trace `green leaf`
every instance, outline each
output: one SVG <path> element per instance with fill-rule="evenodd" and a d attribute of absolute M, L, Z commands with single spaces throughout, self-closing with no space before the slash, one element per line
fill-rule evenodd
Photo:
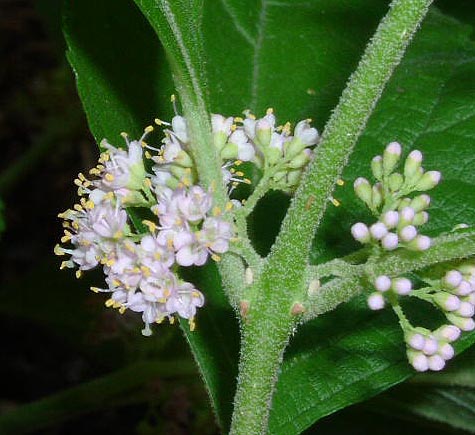
<path fill-rule="evenodd" d="M 380 152 L 387 143 L 393 140 L 400 140 L 407 150 L 418 148 L 425 152 L 427 169 L 441 169 L 446 181 L 434 191 L 433 199 L 434 205 L 427 231 L 433 233 L 448 229 L 460 221 L 474 223 L 475 207 L 474 171 L 469 170 L 474 161 L 473 146 L 475 131 L 473 97 L 475 93 L 475 45 L 468 39 L 469 29 L 446 17 L 434 12 L 424 25 L 390 83 L 353 155 L 344 177 L 348 182 L 346 187 L 334 193 L 344 203 L 340 209 L 329 209 L 324 230 L 317 239 L 314 261 L 353 251 L 357 244 L 349 243 L 349 228 L 352 223 L 369 217 L 352 194 L 352 180 L 358 176 L 369 176 L 369 159 Z M 274 400 L 270 424 L 272 434 L 296 434 L 323 416 L 348 405 L 362 400 L 404 380 L 412 374 L 405 358 L 401 331 L 392 313 L 369 313 L 362 299 L 360 304 L 354 302 L 316 321 L 298 333 L 286 356 Z M 425 312 L 415 310 L 420 322 L 428 322 L 433 313 Z M 475 342 L 475 334 L 465 334 L 463 346 L 467 347 Z"/>
<path fill-rule="evenodd" d="M 441 373 L 419 375 L 414 378 L 410 382 L 397 387 L 379 396 L 368 403 L 370 408 L 389 414 L 399 414 L 408 417 L 412 415 L 447 424 L 455 428 L 462 429 L 471 433 L 475 433 L 475 367 L 473 363 L 475 355 L 475 349 L 471 348 L 452 364 L 453 366 Z"/>
<path fill-rule="evenodd" d="M 374 32 L 379 21 L 387 9 L 387 2 L 376 0 L 341 1 L 323 0 L 297 1 L 287 0 L 262 0 L 258 2 L 251 0 L 207 0 L 203 15 L 203 30 L 205 41 L 211 110 L 216 113 L 235 115 L 247 108 L 262 115 L 266 108 L 273 107 L 279 122 L 294 121 L 311 117 L 321 129 L 338 100 L 341 92 L 349 76 L 355 67 L 369 38 Z M 351 27 L 346 24 L 351 19 Z"/>
<path fill-rule="evenodd" d="M 164 59 L 163 50 L 151 28 L 135 5 L 127 0 L 107 1 L 98 3 L 92 0 L 85 0 L 80 2 L 66 1 L 63 15 L 63 29 L 68 48 L 67 56 L 76 76 L 78 91 L 83 104 L 91 131 L 98 142 L 106 137 L 113 143 L 118 142 L 120 132 L 125 131 L 136 137 L 140 136 L 144 127 L 156 117 L 170 114 L 169 96 L 172 90 L 170 73 Z"/>

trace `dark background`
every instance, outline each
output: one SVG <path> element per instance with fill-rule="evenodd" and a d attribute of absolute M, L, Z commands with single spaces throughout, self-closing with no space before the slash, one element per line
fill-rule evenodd
<path fill-rule="evenodd" d="M 73 75 L 64 57 L 64 47 L 60 27 L 60 0 L 0 0 L 0 139 L 1 149 L 0 170 L 0 227 L 3 231 L 0 235 L 0 328 L 2 332 L 0 392 L 0 414 L 15 411 L 20 424 L 8 433 L 19 433 L 26 429 L 39 434 L 81 434 L 85 433 L 144 434 L 218 434 L 201 380 L 191 365 L 191 358 L 178 327 L 164 327 L 149 340 L 140 336 L 140 320 L 133 316 L 122 316 L 103 307 L 103 300 L 87 290 L 90 284 L 100 282 L 100 276 L 92 274 L 78 282 L 70 271 L 58 271 L 60 261 L 52 252 L 61 234 L 61 228 L 57 213 L 69 207 L 75 199 L 76 189 L 72 182 L 77 173 L 93 166 L 97 157 L 96 146 L 89 131 L 75 88 Z M 426 434 L 464 433 L 445 426 L 404 416 L 385 416 L 374 401 L 352 407 L 318 422 L 318 433 L 381 434 Z M 446 0 L 435 2 L 443 10 L 470 24 L 475 24 L 475 2 L 471 0 Z M 101 379 L 102 384 L 86 388 L 74 401 L 66 394 L 49 403 L 42 402 L 40 407 L 24 409 L 22 405 L 95 379 Z M 181 361 L 172 369 L 150 369 L 150 362 L 176 360 Z M 28 420 L 39 408 L 44 415 L 41 428 L 28 424 Z"/>

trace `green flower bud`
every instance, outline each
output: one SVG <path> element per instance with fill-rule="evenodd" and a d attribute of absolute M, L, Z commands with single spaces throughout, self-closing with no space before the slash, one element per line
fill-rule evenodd
<path fill-rule="evenodd" d="M 419 172 L 423 158 L 422 153 L 418 150 L 414 150 L 409 153 L 406 159 L 404 167 L 404 175 L 407 180 L 411 181 Z"/>
<path fill-rule="evenodd" d="M 368 180 L 362 177 L 360 177 L 355 180 L 354 185 L 354 189 L 356 194 L 366 205 L 370 207 L 372 204 L 372 188 Z"/>
<path fill-rule="evenodd" d="M 298 137 L 294 137 L 292 140 L 284 143 L 284 153 L 286 158 L 288 159 L 292 159 L 298 155 L 305 149 L 307 145 L 303 142 Z"/>
<path fill-rule="evenodd" d="M 383 162 L 382 164 L 383 159 L 382 156 L 378 155 L 373 158 L 371 162 L 371 166 L 372 172 L 374 176 L 377 180 L 381 181 L 383 176 Z"/>
<path fill-rule="evenodd" d="M 422 211 L 417 213 L 416 213 L 413 219 L 412 224 L 412 225 L 416 226 L 420 226 L 426 224 L 429 218 L 428 212 Z"/>
<path fill-rule="evenodd" d="M 236 159 L 238 155 L 238 147 L 236 144 L 232 143 L 227 143 L 221 151 L 220 155 L 222 159 L 226 160 L 230 159 L 228 160 Z"/>
<path fill-rule="evenodd" d="M 400 211 L 409 206 L 410 206 L 411 202 L 411 199 L 409 198 L 404 198 L 399 202 L 398 206 L 398 210 Z"/>
<path fill-rule="evenodd" d="M 384 175 L 390 175 L 398 163 L 400 159 L 402 149 L 400 144 L 397 142 L 391 142 L 386 148 L 383 154 L 383 158 L 382 162 L 383 166 L 383 171 Z"/>
<path fill-rule="evenodd" d="M 420 191 L 426 191 L 431 189 L 438 185 L 441 179 L 441 173 L 438 171 L 428 171 L 421 177 L 415 186 L 415 190 Z"/>
<path fill-rule="evenodd" d="M 409 206 L 417 213 L 425 210 L 429 207 L 430 203 L 430 196 L 425 194 L 424 194 L 417 196 L 411 201 Z"/>
<path fill-rule="evenodd" d="M 288 163 L 288 166 L 293 169 L 299 169 L 305 166 L 310 160 L 310 154 L 309 150 L 304 149 Z"/>
<path fill-rule="evenodd" d="M 389 176 L 388 180 L 389 188 L 392 192 L 395 192 L 399 190 L 402 186 L 404 182 L 404 179 L 402 175 L 398 173 L 394 173 Z"/>
<path fill-rule="evenodd" d="M 273 147 L 269 147 L 264 150 L 264 154 L 267 162 L 271 165 L 274 165 L 279 162 L 282 158 L 282 153 L 280 149 L 278 148 Z"/>
<path fill-rule="evenodd" d="M 475 323 L 473 319 L 471 318 L 467 318 L 459 316 L 455 314 L 449 313 L 447 313 L 446 316 L 449 321 L 454 325 L 463 331 L 473 331 L 475 328 Z"/>
<path fill-rule="evenodd" d="M 256 122 L 256 142 L 263 148 L 268 147 L 270 143 L 272 134 L 272 127 L 270 123 L 264 118 L 263 118 Z"/>
<path fill-rule="evenodd" d="M 380 183 L 377 183 L 373 186 L 372 191 L 372 196 L 371 203 L 373 208 L 378 208 L 382 205 L 383 201 L 383 198 L 382 187 Z"/>

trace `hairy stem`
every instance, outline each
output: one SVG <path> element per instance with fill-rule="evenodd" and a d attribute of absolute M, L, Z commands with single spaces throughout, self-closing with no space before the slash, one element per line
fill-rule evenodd
<path fill-rule="evenodd" d="M 475 256 L 475 229 L 462 232 L 443 235 L 433 239 L 433 247 L 426 252 L 412 252 L 405 250 L 400 250 L 390 253 L 375 263 L 371 261 L 365 264 L 357 265 L 350 265 L 346 276 L 334 279 L 317 289 L 314 294 L 305 299 L 304 305 L 306 310 L 301 321 L 308 321 L 326 312 L 334 310 L 337 306 L 364 291 L 370 289 L 368 281 L 363 279 L 382 275 L 397 276 L 402 274 L 419 270 L 439 263 Z M 326 271 L 328 275 L 337 275 L 340 270 L 340 260 L 334 260 L 319 266 L 309 266 L 307 273 L 308 279 L 317 279 L 322 276 L 321 271 Z M 336 267 L 335 272 L 331 273 L 332 267 Z"/>
<path fill-rule="evenodd" d="M 314 160 L 306 172 L 282 225 L 282 229 L 273 248 L 269 261 L 269 270 L 278 271 L 284 268 L 289 272 L 285 274 L 286 287 L 292 289 L 291 283 L 298 282 L 309 256 L 312 241 L 323 215 L 336 182 L 340 177 L 356 142 L 394 69 L 400 61 L 408 44 L 433 0 L 394 0 L 387 15 L 382 21 L 343 93 L 339 103 L 327 124 L 324 130 L 321 143 L 317 149 Z"/>
<path fill-rule="evenodd" d="M 268 417 L 279 366 L 292 329 L 293 319 L 290 313 L 293 305 L 306 296 L 306 269 L 312 240 L 322 217 L 333 188 L 347 162 L 353 147 L 395 67 L 400 61 L 409 42 L 428 10 L 431 0 L 394 0 L 388 13 L 379 26 L 373 39 L 368 46 L 339 103 L 325 129 L 314 161 L 308 169 L 286 216 L 279 236 L 266 263 L 256 286 L 258 291 L 253 292 L 255 300 L 251 300 L 249 313 L 243 328 L 242 347 L 238 381 L 231 431 L 233 435 L 266 434 Z"/>

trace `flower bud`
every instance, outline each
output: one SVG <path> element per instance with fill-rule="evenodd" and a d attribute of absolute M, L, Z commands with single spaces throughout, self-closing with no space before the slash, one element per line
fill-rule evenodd
<path fill-rule="evenodd" d="M 428 370 L 429 368 L 429 364 L 428 359 L 423 353 L 409 349 L 407 352 L 408 359 L 410 363 L 416 371 L 420 372 L 424 372 Z"/>
<path fill-rule="evenodd" d="M 460 299 L 456 296 L 445 292 L 439 292 L 435 294 L 434 293 L 433 298 L 434 302 L 441 308 L 446 311 L 450 312 L 455 311 L 459 309 L 461 303 Z"/>
<path fill-rule="evenodd" d="M 398 224 L 399 218 L 399 214 L 397 211 L 391 210 L 383 214 L 381 220 L 386 226 L 389 229 L 395 228 Z"/>
<path fill-rule="evenodd" d="M 289 187 L 296 186 L 299 182 L 302 174 L 302 170 L 300 169 L 296 169 L 298 170 L 292 170 L 287 173 L 287 184 Z"/>
<path fill-rule="evenodd" d="M 237 159 L 238 155 L 238 147 L 236 144 L 232 143 L 227 143 L 221 150 L 220 155 L 223 160 L 228 160 Z"/>
<path fill-rule="evenodd" d="M 433 371 L 441 371 L 445 366 L 445 360 L 439 355 L 433 355 L 428 358 L 428 361 L 429 369 Z"/>
<path fill-rule="evenodd" d="M 378 155 L 373 158 L 371 164 L 372 173 L 377 180 L 381 181 L 383 176 L 383 162 L 382 164 L 383 159 L 382 156 Z"/>
<path fill-rule="evenodd" d="M 378 276 L 375 280 L 374 285 L 377 290 L 381 292 L 385 292 L 390 289 L 391 285 L 391 280 L 388 276 L 384 275 L 380 275 L 382 276 Z"/>
<path fill-rule="evenodd" d="M 460 307 L 453 313 L 462 317 L 469 318 L 473 317 L 475 313 L 475 308 L 472 304 L 468 302 L 463 301 L 460 303 Z"/>
<path fill-rule="evenodd" d="M 413 180 L 418 174 L 420 169 L 423 158 L 422 153 L 418 150 L 414 150 L 409 153 L 406 159 L 404 167 L 404 175 L 409 182 Z"/>
<path fill-rule="evenodd" d="M 438 353 L 445 361 L 452 359 L 454 357 L 455 353 L 454 347 L 447 343 L 443 343 L 439 346 Z"/>
<path fill-rule="evenodd" d="M 411 207 L 405 207 L 400 211 L 399 216 L 399 220 L 398 227 L 401 228 L 411 224 L 415 216 L 415 212 L 413 208 Z"/>
<path fill-rule="evenodd" d="M 399 190 L 402 186 L 404 182 L 404 179 L 402 175 L 398 173 L 394 173 L 389 176 L 388 181 L 389 189 L 393 192 L 395 192 Z"/>
<path fill-rule="evenodd" d="M 462 280 L 458 286 L 454 289 L 451 290 L 451 292 L 459 296 L 466 296 L 470 295 L 473 291 L 473 289 L 469 282 Z"/>
<path fill-rule="evenodd" d="M 386 148 L 383 154 L 383 172 L 386 176 L 390 174 L 394 169 L 398 163 L 400 158 L 402 149 L 400 144 L 397 142 L 391 142 Z"/>
<path fill-rule="evenodd" d="M 434 332 L 434 336 L 435 336 L 440 339 L 443 340 L 450 342 L 456 341 L 460 336 L 461 335 L 461 331 L 457 326 L 451 325 L 443 325 L 435 331 Z"/>
<path fill-rule="evenodd" d="M 382 187 L 381 183 L 377 183 L 373 186 L 372 191 L 372 198 L 371 203 L 373 208 L 378 208 L 382 205 L 383 199 L 383 194 Z"/>
<path fill-rule="evenodd" d="M 398 236 L 394 233 L 389 233 L 383 237 L 381 241 L 382 248 L 389 251 L 397 249 L 399 241 L 399 240 Z"/>
<path fill-rule="evenodd" d="M 174 162 L 183 167 L 187 168 L 191 168 L 195 165 L 194 164 L 191 158 L 188 153 L 183 150 L 180 150 L 177 155 Z"/>
<path fill-rule="evenodd" d="M 410 206 L 415 212 L 416 213 L 426 210 L 429 207 L 431 200 L 430 196 L 426 194 L 422 194 L 422 195 L 417 196 L 411 201 Z"/>
<path fill-rule="evenodd" d="M 414 188 L 419 191 L 426 191 L 431 189 L 438 185 L 441 179 L 441 173 L 438 171 L 427 171 L 416 184 Z"/>
<path fill-rule="evenodd" d="M 418 235 L 417 230 L 413 225 L 409 225 L 404 227 L 399 231 L 399 237 L 400 235 L 402 241 L 406 242 L 406 243 L 411 241 Z"/>
<path fill-rule="evenodd" d="M 272 126 L 270 122 L 265 118 L 259 119 L 256 123 L 256 142 L 263 148 L 268 147 L 270 143 L 272 134 Z"/>
<path fill-rule="evenodd" d="M 406 245 L 407 248 L 414 251 L 424 251 L 430 248 L 431 244 L 431 238 L 427 236 L 423 235 L 417 235 L 413 240 Z"/>
<path fill-rule="evenodd" d="M 454 289 L 460 285 L 463 279 L 463 277 L 461 273 L 457 270 L 449 270 L 445 275 L 443 279 L 442 277 L 442 285 L 444 285 L 451 289 Z"/>
<path fill-rule="evenodd" d="M 318 131 L 314 128 L 310 126 L 309 120 L 304 120 L 297 123 L 294 130 L 294 137 L 298 139 L 304 146 L 304 147 L 309 146 L 315 145 L 317 143 L 319 136 Z"/>
<path fill-rule="evenodd" d="M 299 169 L 305 166 L 310 160 L 310 154 L 306 151 L 309 151 L 307 149 L 303 149 L 300 153 L 293 158 L 292 159 L 288 164 L 289 167 L 295 169 Z"/>
<path fill-rule="evenodd" d="M 388 233 L 388 229 L 387 228 L 383 223 L 379 222 L 377 222 L 370 227 L 370 232 L 372 237 L 376 240 L 380 240 Z"/>
<path fill-rule="evenodd" d="M 428 356 L 433 355 L 437 352 L 439 345 L 438 341 L 433 337 L 427 337 L 425 340 L 424 346 L 422 350 L 423 353 Z"/>
<path fill-rule="evenodd" d="M 354 185 L 354 189 L 356 194 L 367 206 L 371 206 L 372 202 L 372 188 L 368 180 L 362 177 L 360 177 L 355 180 Z"/>
<path fill-rule="evenodd" d="M 447 313 L 446 316 L 448 320 L 463 331 L 473 331 L 475 328 L 475 321 L 471 318 L 467 318 L 459 316 L 455 314 L 449 313 Z"/>
<path fill-rule="evenodd" d="M 423 212 L 416 213 L 413 219 L 412 224 L 415 226 L 419 226 L 423 225 L 428 222 L 429 216 L 429 214 L 425 211 L 421 211 Z"/>
<path fill-rule="evenodd" d="M 412 349 L 421 351 L 424 348 L 426 340 L 424 336 L 420 333 L 416 332 L 407 332 L 405 335 L 405 340 L 406 342 Z"/>
<path fill-rule="evenodd" d="M 355 224 L 351 227 L 351 232 L 354 238 L 361 243 L 369 243 L 371 239 L 370 233 L 368 227 L 363 223 L 360 222 Z"/>
<path fill-rule="evenodd" d="M 410 280 L 406 278 L 398 278 L 392 281 L 392 288 L 397 294 L 402 295 L 407 295 L 411 292 L 412 288 L 412 284 Z"/>
<path fill-rule="evenodd" d="M 385 301 L 383 296 L 379 293 L 372 293 L 368 298 L 367 302 L 370 309 L 373 310 L 379 310 L 383 309 L 385 305 Z"/>

